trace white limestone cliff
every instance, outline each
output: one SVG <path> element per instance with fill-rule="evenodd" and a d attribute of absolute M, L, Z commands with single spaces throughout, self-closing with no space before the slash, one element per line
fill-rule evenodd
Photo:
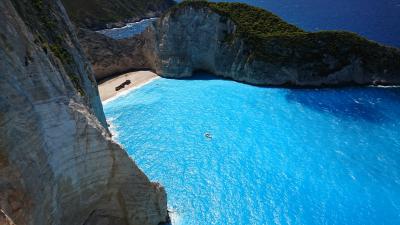
<path fill-rule="evenodd" d="M 369 85 L 373 84 L 392 85 L 400 83 L 400 49 L 379 45 L 349 32 L 322 32 L 310 33 L 301 31 L 292 35 L 271 36 L 264 39 L 251 40 L 252 36 L 246 37 L 238 32 L 238 24 L 230 18 L 229 12 L 222 12 L 218 7 L 218 3 L 196 2 L 185 2 L 176 6 L 167 12 L 150 28 L 142 36 L 146 40 L 145 52 L 151 67 L 157 74 L 166 77 L 177 78 L 190 76 L 197 71 L 206 71 L 213 74 L 238 81 L 258 85 L 288 86 L 361 85 Z M 241 7 L 249 10 L 248 14 L 256 13 L 253 7 L 237 3 L 230 4 L 232 9 Z M 278 23 L 284 24 L 286 22 L 282 21 Z"/>
<path fill-rule="evenodd" d="M 1 0 L 0 5 L 0 174 L 0 208 L 6 219 L 18 225 L 90 225 L 98 224 L 139 225 L 148 224 L 155 225 L 167 220 L 166 192 L 159 184 L 151 182 L 119 145 L 111 140 L 110 134 L 106 127 L 105 119 L 93 74 L 74 33 L 62 5 L 56 0 L 29 1 L 25 0 Z"/>

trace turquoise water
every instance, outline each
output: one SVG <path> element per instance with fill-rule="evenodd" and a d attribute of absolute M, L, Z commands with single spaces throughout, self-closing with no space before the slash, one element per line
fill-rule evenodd
<path fill-rule="evenodd" d="M 112 123 L 116 138 L 151 179 L 160 182 L 167 188 L 169 206 L 174 224 L 361 224 L 400 224 L 400 88 L 359 88 L 302 90 L 298 89 L 261 88 L 200 75 L 199 79 L 184 80 L 160 79 L 106 104 L 104 108 L 108 120 Z M 212 138 L 206 138 L 205 133 L 209 133 Z"/>

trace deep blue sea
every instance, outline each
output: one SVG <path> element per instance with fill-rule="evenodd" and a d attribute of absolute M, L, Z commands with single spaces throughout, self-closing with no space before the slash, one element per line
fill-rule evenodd
<path fill-rule="evenodd" d="M 161 182 L 167 190 L 169 206 L 174 225 L 245 224 L 298 224 L 359 225 L 400 224 L 400 88 L 288 89 L 256 87 L 227 80 L 222 80 L 207 76 L 201 76 L 188 80 L 160 79 L 106 104 L 104 109 L 116 138 L 126 149 L 130 155 L 152 180 Z"/>

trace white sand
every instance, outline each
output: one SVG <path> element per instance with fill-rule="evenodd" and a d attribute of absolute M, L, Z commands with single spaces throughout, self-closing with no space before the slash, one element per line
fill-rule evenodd
<path fill-rule="evenodd" d="M 120 75 L 104 81 L 100 82 L 98 86 L 100 97 L 102 102 L 105 103 L 119 96 L 127 93 L 132 90 L 143 86 L 144 85 L 149 83 L 154 80 L 159 78 L 158 75 L 150 71 L 135 71 L 137 72 L 132 72 Z M 116 92 L 114 88 L 118 86 L 127 80 L 131 80 L 131 84 L 127 85 L 123 88 Z"/>

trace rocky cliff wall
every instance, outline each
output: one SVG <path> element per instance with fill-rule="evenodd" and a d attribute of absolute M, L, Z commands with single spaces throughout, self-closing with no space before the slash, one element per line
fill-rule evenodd
<path fill-rule="evenodd" d="M 79 29 L 78 36 L 80 42 L 91 64 L 97 80 L 100 80 L 116 74 L 121 74 L 128 71 L 144 69 L 148 69 L 149 65 L 148 61 L 144 56 L 145 46 L 144 48 L 145 40 L 140 37 L 135 37 L 119 40 L 115 40 L 104 35 L 87 29 Z"/>
<path fill-rule="evenodd" d="M 7 223 L 41 225 L 68 225 L 117 224 L 128 225 L 157 224 L 167 219 L 166 196 L 164 189 L 159 185 L 151 182 L 134 163 L 120 146 L 112 141 L 106 126 L 105 120 L 94 77 L 62 6 L 58 0 L 1 0 L 0 5 L 0 99 L 0 206 L 2 217 Z"/>
<path fill-rule="evenodd" d="M 387 85 L 400 84 L 400 50 L 369 41 L 355 34 L 344 32 L 323 32 L 309 33 L 285 22 L 278 17 L 261 9 L 242 4 L 195 2 L 184 2 L 172 8 L 167 12 L 144 33 L 134 38 L 116 41 L 99 34 L 81 33 L 80 40 L 94 68 L 96 77 L 100 79 L 123 71 L 138 69 L 151 69 L 161 76 L 174 78 L 187 77 L 198 71 L 206 71 L 219 76 L 256 85 L 324 86 L 347 85 L 368 85 L 372 84 Z"/>
<path fill-rule="evenodd" d="M 353 84 L 381 84 L 388 85 L 400 83 L 400 50 L 373 43 L 354 34 L 345 32 L 326 32 L 308 33 L 300 30 L 290 31 L 263 33 L 269 27 L 264 25 L 263 29 L 256 30 L 254 34 L 242 31 L 254 24 L 238 24 L 227 10 L 243 12 L 245 16 L 255 14 L 254 18 L 250 18 L 249 22 L 266 13 L 259 9 L 241 4 L 240 5 L 199 2 L 187 2 L 170 9 L 145 35 L 147 39 L 146 46 L 148 59 L 152 69 L 162 76 L 175 78 L 191 76 L 196 70 L 204 70 L 219 76 L 256 85 L 283 85 L 306 86 L 336 85 Z M 268 15 L 271 20 L 271 26 L 279 25 L 293 30 L 293 26 L 288 25 L 278 18 Z"/>

